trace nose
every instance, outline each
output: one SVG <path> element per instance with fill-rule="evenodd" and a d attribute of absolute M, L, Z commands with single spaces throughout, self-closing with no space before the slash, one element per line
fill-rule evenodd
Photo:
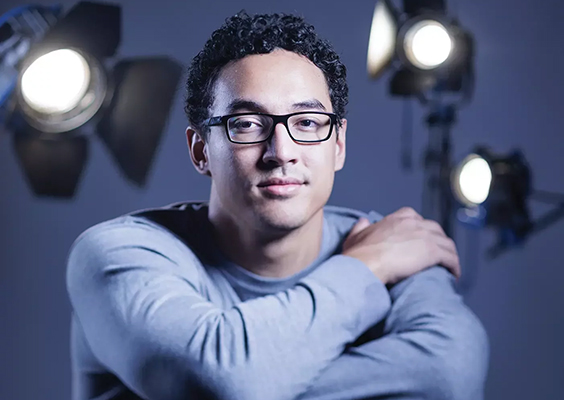
<path fill-rule="evenodd" d="M 266 141 L 266 149 L 263 155 L 263 161 L 266 163 L 275 163 L 279 165 L 290 163 L 295 163 L 297 160 L 297 155 L 300 145 L 294 141 L 283 123 L 279 123 L 274 127 L 274 131 L 268 141 Z"/>

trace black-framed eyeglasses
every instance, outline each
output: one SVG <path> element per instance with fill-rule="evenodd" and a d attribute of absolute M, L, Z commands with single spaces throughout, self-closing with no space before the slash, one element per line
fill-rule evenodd
<path fill-rule="evenodd" d="M 216 126 L 223 125 L 229 140 L 234 143 L 243 144 L 253 144 L 268 141 L 273 134 L 275 126 L 280 123 L 283 123 L 292 139 L 296 142 L 301 143 L 316 143 L 325 141 L 329 139 L 336 123 L 336 115 L 332 113 L 313 111 L 304 111 L 283 115 L 276 115 L 254 112 L 249 112 L 213 117 L 204 121 L 205 126 Z"/>

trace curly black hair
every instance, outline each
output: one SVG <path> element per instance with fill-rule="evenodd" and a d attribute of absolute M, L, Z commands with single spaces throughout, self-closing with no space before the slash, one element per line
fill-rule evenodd
<path fill-rule="evenodd" d="M 205 137 L 210 129 L 202 124 L 209 116 L 209 110 L 213 101 L 213 88 L 220 71 L 229 62 L 241 59 L 248 55 L 269 53 L 276 49 L 284 49 L 305 56 L 317 66 L 324 74 L 327 82 L 333 110 L 337 117 L 339 127 L 345 115 L 345 108 L 348 102 L 348 88 L 346 80 L 346 68 L 329 42 L 318 37 L 313 26 L 307 23 L 301 17 L 287 14 L 260 14 L 249 16 L 244 10 L 225 20 L 224 25 L 214 32 L 203 48 L 194 58 L 189 68 L 186 87 L 185 111 L 192 127 Z"/>

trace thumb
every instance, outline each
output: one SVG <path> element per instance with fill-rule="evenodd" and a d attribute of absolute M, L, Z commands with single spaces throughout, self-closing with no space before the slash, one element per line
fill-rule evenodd
<path fill-rule="evenodd" d="M 361 217 L 353 227 L 350 232 L 349 235 L 353 235 L 363 230 L 372 224 L 370 222 L 366 217 Z"/>

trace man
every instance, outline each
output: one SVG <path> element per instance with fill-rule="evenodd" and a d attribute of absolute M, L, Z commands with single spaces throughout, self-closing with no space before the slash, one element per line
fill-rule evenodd
<path fill-rule="evenodd" d="M 426 220 L 407 207 L 385 217 L 327 205 L 335 173 L 344 166 L 347 125 L 344 113 L 347 100 L 346 71 L 330 44 L 317 38 L 313 28 L 295 15 L 248 15 L 240 12 L 215 32 L 192 62 L 187 84 L 186 110 L 190 124 L 186 132 L 191 159 L 197 171 L 212 178 L 209 203 L 183 203 L 132 213 L 91 227 L 76 240 L 69 254 L 67 284 L 74 312 L 72 324 L 73 399 L 147 399 L 154 400 L 211 398 L 252 400 L 303 399 L 482 399 L 488 361 L 488 341 L 483 328 L 452 287 L 461 270 L 455 247 L 436 222 Z"/>

